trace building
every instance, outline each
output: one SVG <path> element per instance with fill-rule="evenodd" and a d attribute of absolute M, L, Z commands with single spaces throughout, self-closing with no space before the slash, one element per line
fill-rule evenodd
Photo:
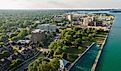
<path fill-rule="evenodd" d="M 58 22 L 60 22 L 64 19 L 66 18 L 62 15 L 55 15 L 53 19 Z"/>
<path fill-rule="evenodd" d="M 46 32 L 44 30 L 38 29 L 34 29 L 36 30 L 32 31 L 31 41 L 34 43 L 43 43 L 44 40 L 46 36 Z"/>
<path fill-rule="evenodd" d="M 60 61 L 59 59 L 60 63 L 60 69 L 58 70 L 62 71 L 66 71 L 64 70 L 69 68 L 68 67 L 70 64 L 70 62 L 62 58 Z"/>
<path fill-rule="evenodd" d="M 18 40 L 17 43 L 24 44 L 29 44 L 30 42 L 30 40 Z"/>
<path fill-rule="evenodd" d="M 56 32 L 57 28 L 58 29 L 56 25 L 46 24 L 41 24 L 43 25 L 39 25 L 38 24 L 37 29 L 43 30 L 49 32 Z"/>
<path fill-rule="evenodd" d="M 104 26 L 103 21 L 92 21 L 88 23 L 88 26 L 102 26 L 103 27 Z"/>
<path fill-rule="evenodd" d="M 6 58 L 4 58 L 0 60 L 0 71 L 6 71 L 6 70 L 9 66 L 10 65 L 10 61 Z"/>
<path fill-rule="evenodd" d="M 68 14 L 67 17 L 68 20 L 71 21 L 72 21 L 72 14 Z"/>
<path fill-rule="evenodd" d="M 21 54 L 24 58 L 25 60 L 33 56 L 35 56 L 33 55 L 37 53 L 37 52 L 35 48 L 30 47 L 25 49 L 21 52 Z"/>
<path fill-rule="evenodd" d="M 89 23 L 93 21 L 93 17 L 91 17 L 87 16 L 89 17 L 84 17 L 83 20 L 82 24 L 85 26 L 88 26 Z"/>
<path fill-rule="evenodd" d="M 41 22 L 38 20 L 36 21 L 34 22 L 38 24 Z"/>

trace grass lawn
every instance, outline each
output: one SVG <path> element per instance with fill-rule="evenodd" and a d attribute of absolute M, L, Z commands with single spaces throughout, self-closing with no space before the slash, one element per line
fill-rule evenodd
<path fill-rule="evenodd" d="M 104 37 L 96 37 L 96 43 L 100 45 L 104 42 Z"/>
<path fill-rule="evenodd" d="M 104 41 L 105 37 L 107 34 L 108 33 L 105 33 L 101 34 L 97 34 L 95 38 L 96 38 L 96 42 L 98 45 L 102 45 L 102 44 Z"/>

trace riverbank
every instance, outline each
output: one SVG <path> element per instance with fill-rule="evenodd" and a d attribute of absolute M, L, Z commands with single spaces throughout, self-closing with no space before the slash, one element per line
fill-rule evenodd
<path fill-rule="evenodd" d="M 69 66 L 68 71 L 72 70 L 71 69 L 75 64 L 86 52 L 95 44 L 97 43 L 93 42 L 81 55 L 80 53 L 80 56 Z"/>
<path fill-rule="evenodd" d="M 99 51 L 96 58 L 91 70 L 91 71 L 95 71 L 96 68 L 99 61 L 99 59 L 103 50 L 104 47 L 108 37 L 109 33 L 105 36 L 104 42 L 103 42 Z M 110 33 L 110 30 L 109 31 Z"/>

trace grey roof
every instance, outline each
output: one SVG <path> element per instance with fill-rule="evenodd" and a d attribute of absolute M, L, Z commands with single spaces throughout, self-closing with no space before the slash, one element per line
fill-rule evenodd
<path fill-rule="evenodd" d="M 70 62 L 64 59 L 61 59 L 60 62 L 60 68 L 62 69 L 66 68 L 64 67 Z"/>
<path fill-rule="evenodd" d="M 48 24 L 41 24 L 43 25 L 38 25 L 38 27 L 36 28 L 43 30 L 51 32 L 54 31 L 54 33 L 57 28 L 57 26 L 56 25 Z"/>

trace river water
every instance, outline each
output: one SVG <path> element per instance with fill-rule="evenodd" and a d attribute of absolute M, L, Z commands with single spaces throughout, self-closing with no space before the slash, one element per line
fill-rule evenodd
<path fill-rule="evenodd" d="M 103 51 L 100 58 L 98 65 L 96 69 L 96 71 L 121 71 L 121 13 L 116 13 L 118 14 L 112 14 L 115 15 L 115 20 L 113 26 L 112 24 L 112 28 L 109 34 L 109 36 L 105 46 L 104 47 Z"/>

